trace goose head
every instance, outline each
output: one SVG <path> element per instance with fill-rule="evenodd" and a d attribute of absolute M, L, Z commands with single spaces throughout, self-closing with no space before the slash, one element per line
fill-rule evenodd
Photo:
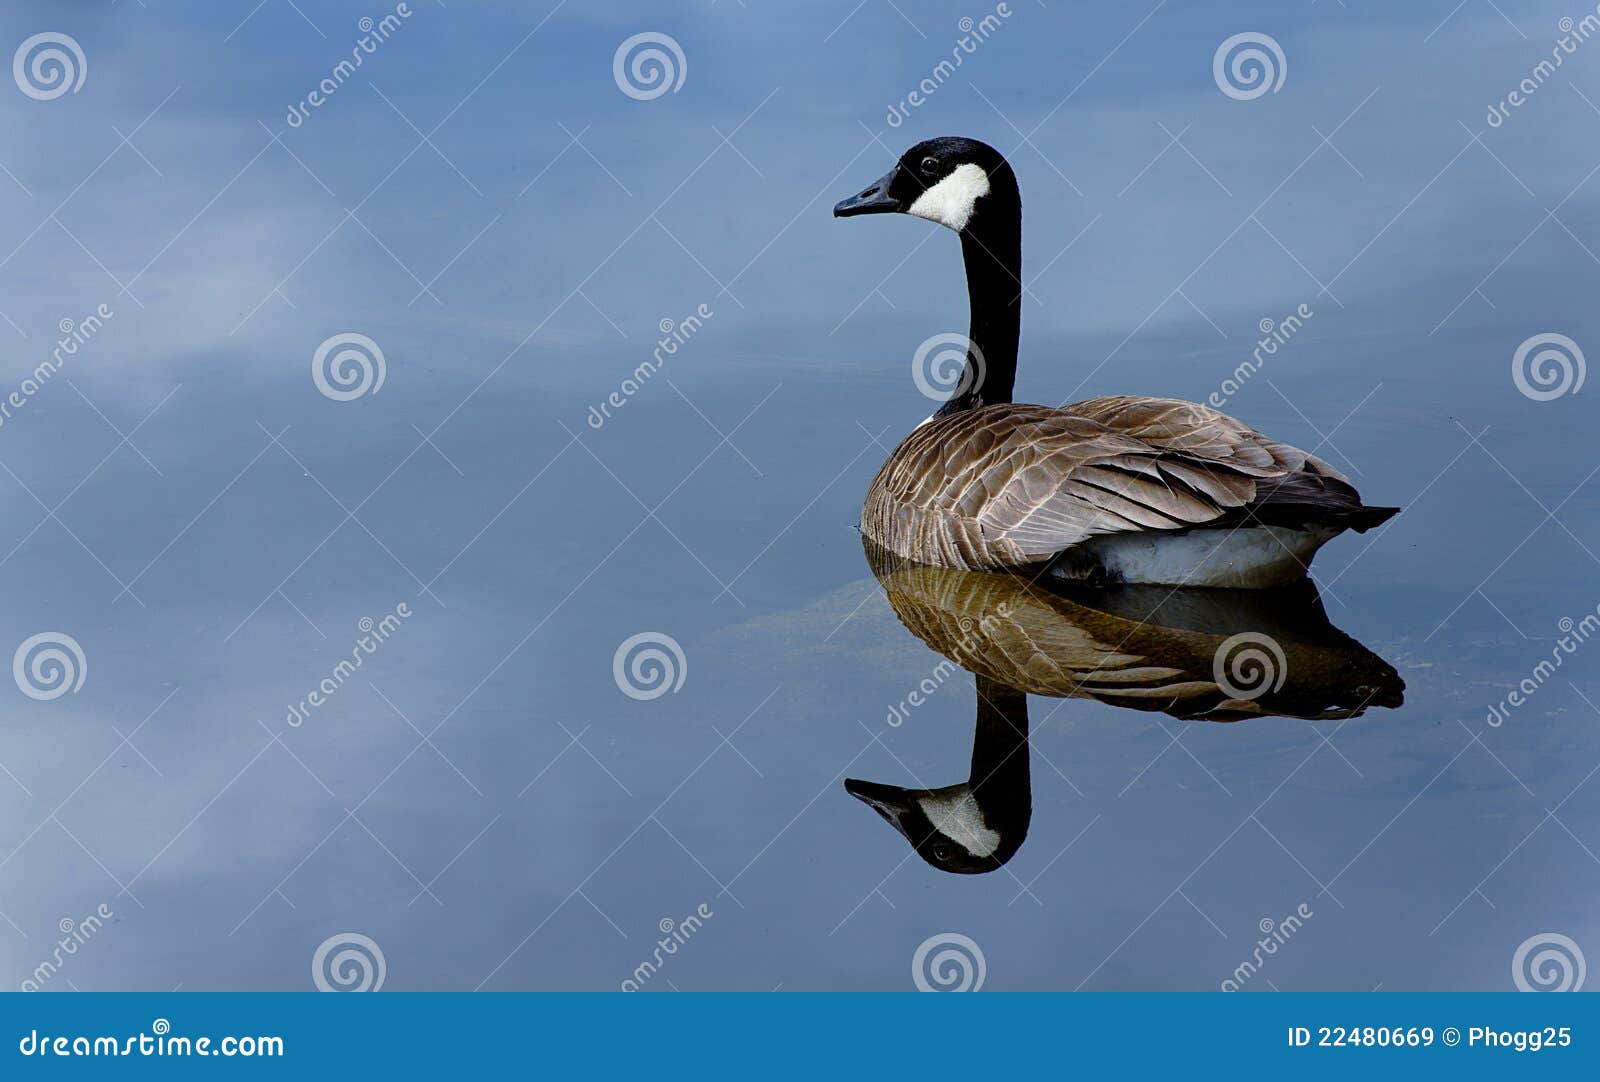
<path fill-rule="evenodd" d="M 968 781 L 936 788 L 909 788 L 858 779 L 845 779 L 845 790 L 874 810 L 901 834 L 927 863 L 945 872 L 971 874 L 991 872 L 1003 866 L 1019 849 L 1027 835 L 1031 819 L 1031 786 L 1026 693 L 979 675 L 975 679 L 977 705 Z"/>
<path fill-rule="evenodd" d="M 904 213 L 930 220 L 962 233 L 978 229 L 988 221 L 1017 217 L 1020 201 L 1015 176 L 1005 158 L 990 145 L 963 137 L 941 137 L 921 142 L 906 151 L 894 168 L 866 189 L 834 206 L 834 215 L 841 218 L 867 214 Z"/>
<path fill-rule="evenodd" d="M 866 214 L 902 213 L 929 220 L 954 230 L 960 238 L 970 304 L 967 362 L 953 394 L 934 416 L 943 416 L 973 407 L 1012 402 L 1020 330 L 1021 280 L 1021 202 L 1015 174 L 1005 158 L 990 145 L 965 137 L 942 137 L 922 142 L 909 149 L 888 173 L 859 193 L 836 204 L 833 215 L 840 218 Z"/>
<path fill-rule="evenodd" d="M 1015 807 L 1016 801 L 988 800 L 968 782 L 935 789 L 913 789 L 858 779 L 846 779 L 845 790 L 870 807 L 899 832 L 928 864 L 942 871 L 960 874 L 989 873 L 1004 865 L 1019 849 L 1028 833 L 1029 807 L 1025 800 Z"/>

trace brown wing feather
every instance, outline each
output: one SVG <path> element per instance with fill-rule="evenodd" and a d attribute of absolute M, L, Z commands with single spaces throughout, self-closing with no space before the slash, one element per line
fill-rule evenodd
<path fill-rule="evenodd" d="M 1361 506 L 1347 480 L 1328 464 L 1294 447 L 1271 440 L 1230 417 L 1196 403 L 1115 395 L 1058 408 L 1013 404 L 984 406 L 933 420 L 908 435 L 879 472 L 863 510 L 863 529 L 870 538 L 905 557 L 925 562 L 973 568 L 992 568 L 1039 562 L 1096 535 L 1119 532 L 1173 530 L 1229 521 L 1273 491 L 1303 507 L 1322 501 Z"/>

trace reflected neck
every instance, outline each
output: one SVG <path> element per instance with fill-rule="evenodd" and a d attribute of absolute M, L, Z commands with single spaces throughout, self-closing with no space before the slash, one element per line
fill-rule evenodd
<path fill-rule="evenodd" d="M 1000 819 L 1025 830 L 1031 811 L 1031 781 L 1028 742 L 1027 696 L 1021 691 L 978 674 L 976 678 L 977 708 L 969 783 L 971 790 L 988 817 Z"/>
<path fill-rule="evenodd" d="M 997 189 L 991 198 L 995 200 L 960 234 L 970 305 L 969 351 L 960 386 L 968 389 L 948 400 L 936 415 L 945 415 L 978 406 L 1012 402 L 1020 330 L 1021 278 L 1021 254 L 1020 201 L 1007 198 L 1003 189 Z"/>

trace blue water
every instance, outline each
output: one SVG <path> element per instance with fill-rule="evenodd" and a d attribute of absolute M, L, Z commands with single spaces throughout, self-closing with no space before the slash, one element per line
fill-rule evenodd
<path fill-rule="evenodd" d="M 0 646 L 59 632 L 81 648 L 82 685 L 43 700 L 7 683 L 0 755 L 0 979 L 52 989 L 309 989 L 319 945 L 358 932 L 382 951 L 384 989 L 909 989 L 918 945 L 957 932 L 981 949 L 989 989 L 1216 989 L 1256 953 L 1263 923 L 1311 914 L 1242 984 L 1247 990 L 1510 989 L 1519 945 L 1553 932 L 1596 957 L 1600 837 L 1600 646 L 1580 644 L 1553 674 L 1535 668 L 1600 601 L 1591 390 L 1534 400 L 1511 377 L 1519 344 L 1545 333 L 1600 351 L 1593 100 L 1600 102 L 1600 45 L 1586 43 L 1494 128 L 1485 113 L 1551 52 L 1565 8 L 1522 3 L 1399 13 L 1236 4 L 1086 12 L 1023 2 L 898 126 L 887 117 L 988 9 L 832 2 L 794 8 L 414 4 L 413 14 L 296 127 L 286 118 L 384 10 L 271 1 L 256 11 L 8 5 L 0 41 L 68 33 L 88 62 L 82 88 L 42 102 L 0 85 L 0 330 L 10 406 L 0 425 Z M 884 719 L 942 660 L 898 620 L 860 551 L 858 505 L 889 447 L 933 408 L 910 378 L 917 344 L 966 324 L 955 238 L 910 218 L 836 222 L 827 213 L 920 137 L 970 133 L 1007 151 L 1023 185 L 1026 280 L 1019 399 L 1054 403 L 1120 391 L 1207 400 L 1349 473 L 1370 503 L 1404 506 L 1383 530 L 1331 542 L 1313 568 L 1328 620 L 1399 674 L 1405 702 L 1345 721 L 1263 717 L 1217 725 L 1070 697 L 1031 699 L 1032 813 L 1027 841 L 1001 871 L 958 877 L 933 868 L 842 786 L 846 777 L 930 787 L 964 779 L 973 740 L 973 679 L 955 672 L 899 727 Z M 1288 63 L 1278 92 L 1234 101 L 1212 79 L 1217 44 L 1243 30 L 1271 34 Z M 669 33 L 686 56 L 683 86 L 646 102 L 619 91 L 610 62 L 625 37 Z M 385 357 L 383 386 L 346 402 L 320 394 L 311 373 L 319 344 L 346 333 L 368 335 Z M 633 699 L 613 673 L 617 647 L 642 632 L 670 636 L 671 691 Z M 1224 387 L 1263 333 L 1305 304 L 1304 327 L 1234 391 Z M 63 333 L 105 305 L 112 314 L 46 381 L 23 390 Z M 626 383 L 658 348 L 667 319 L 682 342 L 648 380 Z M 369 653 L 360 621 L 392 621 Z M 1489 716 L 1526 679 L 1525 703 Z"/>

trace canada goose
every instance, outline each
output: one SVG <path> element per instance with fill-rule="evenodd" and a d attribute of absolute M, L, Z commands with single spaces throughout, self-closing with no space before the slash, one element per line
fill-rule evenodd
<path fill-rule="evenodd" d="M 1031 793 L 1026 694 L 980 675 L 976 678 L 977 707 L 971 764 L 967 782 L 933 788 L 917 789 L 846 778 L 845 791 L 863 801 L 895 828 L 929 864 L 946 872 L 976 874 L 997 870 L 1015 854 L 1026 837 L 1031 817 Z"/>
<path fill-rule="evenodd" d="M 1190 402 L 1132 396 L 1101 397 L 1057 408 L 1012 403 L 1020 320 L 1021 200 L 1013 168 L 995 148 L 968 138 L 943 137 L 916 144 L 883 178 L 834 207 L 835 217 L 904 212 L 949 227 L 961 237 L 970 306 L 966 367 L 952 397 L 895 448 L 869 488 L 860 522 L 866 536 L 903 557 L 927 564 L 966 569 L 1039 569 L 1086 582 L 1260 588 L 1303 578 L 1317 548 L 1347 528 L 1363 532 L 1389 519 L 1399 508 L 1365 506 L 1346 477 L 1313 455 L 1271 439 L 1218 411 Z"/>
<path fill-rule="evenodd" d="M 927 863 L 946 872 L 991 872 L 1009 861 L 1026 839 L 1032 816 L 1027 694 L 1094 699 L 1116 706 L 1163 712 L 1180 719 L 1226 722 L 1268 715 L 1320 720 L 1354 718 L 1370 707 L 1399 707 L 1405 685 L 1393 667 L 1329 623 L 1312 583 L 1251 593 L 1123 587 L 1097 591 L 1081 602 L 1018 576 L 940 568 L 910 562 L 867 542 L 867 557 L 901 623 L 929 647 L 975 675 L 977 702 L 971 768 L 967 782 L 933 788 L 911 788 L 851 778 L 843 785 L 899 831 Z M 1251 636 L 1243 649 L 1264 647 L 1254 671 L 1229 667 L 1241 635 Z M 1235 678 L 1248 686 L 1227 686 Z"/>

